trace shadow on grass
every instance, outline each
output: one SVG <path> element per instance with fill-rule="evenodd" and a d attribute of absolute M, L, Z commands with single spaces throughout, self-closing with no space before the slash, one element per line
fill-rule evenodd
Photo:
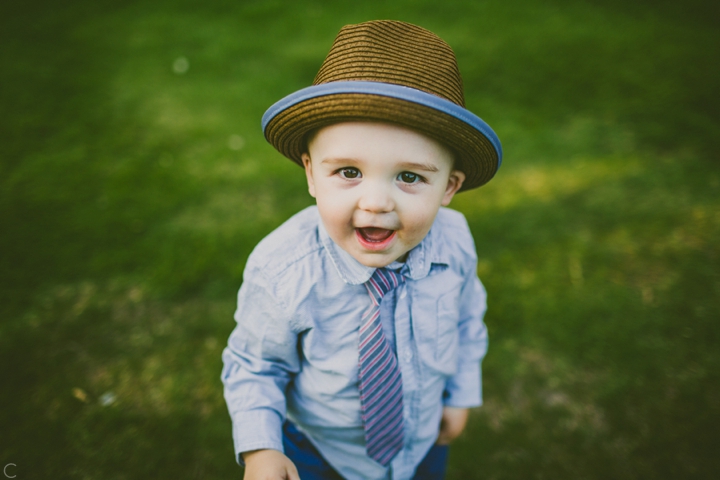
<path fill-rule="evenodd" d="M 101 288 L 86 283 L 56 289 L 42 299 L 39 306 L 27 313 L 22 327 L 6 328 L 0 342 L 0 361 L 4 368 L 3 387 L 0 391 L 0 429 L 4 432 L 0 454 L 1 461 L 16 463 L 18 478 L 98 478 L 121 479 L 146 478 L 228 478 L 238 472 L 232 453 L 227 412 L 222 398 L 219 378 L 221 343 L 217 339 L 218 333 L 230 334 L 224 326 L 232 311 L 232 303 L 211 307 L 196 301 L 172 304 L 144 300 L 140 290 L 116 286 Z"/>

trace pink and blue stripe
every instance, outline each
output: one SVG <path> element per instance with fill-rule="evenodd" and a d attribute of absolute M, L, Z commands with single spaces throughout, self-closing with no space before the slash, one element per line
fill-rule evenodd
<path fill-rule="evenodd" d="M 402 448 L 404 438 L 402 379 L 397 359 L 384 334 L 380 318 L 380 303 L 384 295 L 391 290 L 398 287 L 404 280 L 402 276 L 390 270 L 379 268 L 365 284 L 373 304 L 363 316 L 360 329 L 359 348 L 359 380 L 362 415 L 365 431 L 367 455 L 386 467 Z"/>

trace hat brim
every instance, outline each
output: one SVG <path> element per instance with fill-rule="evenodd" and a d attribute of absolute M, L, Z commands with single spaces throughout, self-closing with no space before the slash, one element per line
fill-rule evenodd
<path fill-rule="evenodd" d="M 502 162 L 502 147 L 496 134 L 484 121 L 465 108 L 442 98 L 413 88 L 393 84 L 363 81 L 342 81 L 316 85 L 305 88 L 285 97 L 270 107 L 263 116 L 262 125 L 266 140 L 285 156 L 302 165 L 301 155 L 306 152 L 306 135 L 317 128 L 345 121 L 378 121 L 398 124 L 411 128 L 440 142 L 454 151 L 456 158 L 456 168 L 464 172 L 466 177 L 461 190 L 468 190 L 485 184 L 494 176 Z"/>

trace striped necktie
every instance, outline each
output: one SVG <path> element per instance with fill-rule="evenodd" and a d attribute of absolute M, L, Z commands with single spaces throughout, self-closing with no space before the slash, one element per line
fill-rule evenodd
<path fill-rule="evenodd" d="M 359 382 L 363 421 L 365 433 L 367 455 L 386 467 L 403 446 L 403 395 L 402 380 L 397 358 L 384 334 L 380 318 L 380 304 L 383 296 L 404 281 L 404 277 L 390 270 L 379 267 L 365 284 L 372 302 L 371 306 L 362 318 L 359 341 Z"/>

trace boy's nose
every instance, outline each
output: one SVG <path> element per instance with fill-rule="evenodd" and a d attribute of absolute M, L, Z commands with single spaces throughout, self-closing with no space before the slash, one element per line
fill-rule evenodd
<path fill-rule="evenodd" d="M 386 187 L 379 182 L 366 185 L 366 188 L 364 189 L 358 202 L 358 207 L 362 210 L 368 211 L 374 213 L 382 213 L 392 211 L 394 207 L 394 203 L 390 193 Z"/>

